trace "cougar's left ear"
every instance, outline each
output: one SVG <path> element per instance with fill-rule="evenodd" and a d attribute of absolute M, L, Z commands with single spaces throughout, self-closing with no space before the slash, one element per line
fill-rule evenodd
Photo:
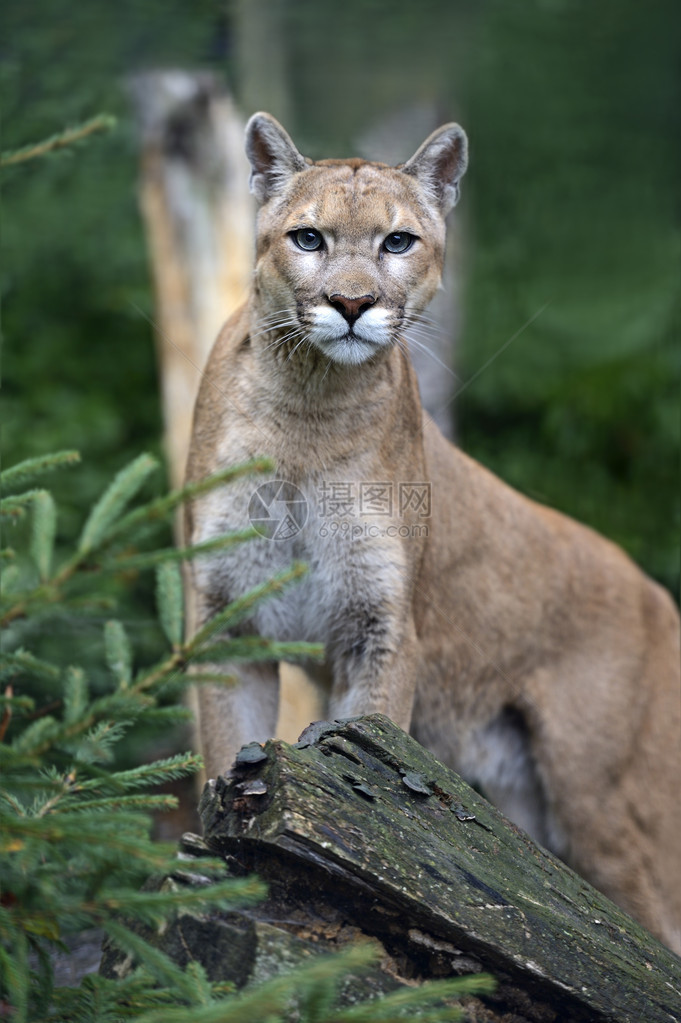
<path fill-rule="evenodd" d="M 425 141 L 410 160 L 401 167 L 402 171 L 416 177 L 438 206 L 444 216 L 459 200 L 459 184 L 467 166 L 467 136 L 459 124 L 449 123 L 434 131 Z"/>
<path fill-rule="evenodd" d="M 251 165 L 250 189 L 260 203 L 264 203 L 274 194 L 279 191 L 290 177 L 307 166 L 305 158 L 299 153 L 288 134 L 275 118 L 266 113 L 261 112 L 253 115 L 246 126 L 246 152 Z"/>

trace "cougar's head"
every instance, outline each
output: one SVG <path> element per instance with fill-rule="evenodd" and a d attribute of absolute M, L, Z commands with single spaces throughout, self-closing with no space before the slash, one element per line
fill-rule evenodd
<path fill-rule="evenodd" d="M 445 216 L 458 199 L 460 180 L 466 168 L 467 136 L 457 124 L 447 124 L 432 133 L 408 162 L 395 168 L 358 159 L 313 161 L 302 156 L 280 124 L 268 114 L 258 113 L 251 118 L 246 129 L 246 149 L 252 167 L 251 189 L 260 203 L 257 227 L 255 282 L 256 307 L 262 331 L 273 331 L 293 345 L 311 344 L 336 363 L 359 364 L 390 348 L 400 336 L 402 327 L 425 307 L 439 285 L 444 254 Z"/>

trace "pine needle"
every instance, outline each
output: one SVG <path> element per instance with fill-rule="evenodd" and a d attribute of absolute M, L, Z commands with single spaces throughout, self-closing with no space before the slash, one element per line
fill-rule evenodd
<path fill-rule="evenodd" d="M 80 462 L 80 454 L 74 450 L 65 450 L 60 452 L 28 459 L 8 468 L 0 473 L 0 492 L 5 493 L 25 484 L 36 477 L 63 467 L 73 466 Z"/>
<path fill-rule="evenodd" d="M 0 651 L 0 664 L 14 670 L 16 674 L 23 673 L 48 680 L 59 679 L 61 672 L 57 666 L 36 657 L 23 649 L 19 649 L 13 652 Z"/>
<path fill-rule="evenodd" d="M 157 566 L 156 579 L 156 597 L 159 619 L 168 640 L 175 650 L 182 644 L 184 627 L 184 603 L 181 573 L 176 563 L 166 562 Z"/>
<path fill-rule="evenodd" d="M 171 512 L 189 500 L 227 484 L 243 476 L 272 471 L 274 464 L 271 460 L 263 457 L 254 459 L 236 466 L 225 469 L 196 483 L 189 484 L 133 510 L 113 525 L 106 539 L 111 540 L 120 535 L 130 535 L 142 526 L 166 520 Z"/>
<path fill-rule="evenodd" d="M 159 760 L 124 771 L 115 772 L 102 778 L 93 779 L 83 782 L 80 787 L 84 791 L 96 789 L 102 791 L 113 788 L 114 790 L 123 791 L 133 788 L 142 788 L 154 786 L 185 777 L 194 773 L 204 765 L 200 756 L 192 753 L 183 753 L 163 760 Z"/>
<path fill-rule="evenodd" d="M 32 534 L 30 549 L 31 555 L 37 567 L 41 581 L 46 581 L 50 575 L 56 532 L 57 520 L 56 506 L 53 497 L 48 491 L 40 490 L 35 495 L 33 499 Z"/>
<path fill-rule="evenodd" d="M 121 470 L 93 508 L 83 529 L 78 547 L 80 553 L 87 553 L 102 541 L 109 529 L 121 513 L 124 508 L 140 489 L 150 474 L 158 468 L 158 461 L 150 454 L 143 454 Z"/>
<path fill-rule="evenodd" d="M 228 548 L 255 538 L 257 534 L 254 529 L 249 528 L 242 531 L 223 535 L 202 543 L 182 548 L 168 548 L 148 553 L 131 556 L 103 562 L 100 566 L 100 570 L 104 572 L 124 572 L 137 571 L 167 563 L 177 562 L 190 559 L 201 555 Z"/>
<path fill-rule="evenodd" d="M 276 575 L 264 583 L 254 588 L 244 595 L 231 603 L 207 622 L 198 631 L 189 643 L 189 652 L 204 645 L 210 637 L 220 631 L 237 624 L 247 617 L 258 604 L 272 595 L 279 593 L 289 585 L 302 577 L 307 571 L 307 565 L 301 562 L 295 562 L 290 568 Z"/>
<path fill-rule="evenodd" d="M 65 130 L 37 143 L 33 143 L 16 150 L 3 152 L 0 156 L 0 167 L 4 167 L 34 159 L 55 151 L 72 145 L 96 133 L 110 131 L 116 124 L 116 118 L 107 114 L 101 114 L 72 128 Z"/>
<path fill-rule="evenodd" d="M 111 620 L 105 623 L 104 633 L 105 657 L 109 668 L 120 687 L 125 688 L 130 684 L 132 677 L 132 659 L 133 655 L 130 640 L 122 623 L 116 620 Z"/>

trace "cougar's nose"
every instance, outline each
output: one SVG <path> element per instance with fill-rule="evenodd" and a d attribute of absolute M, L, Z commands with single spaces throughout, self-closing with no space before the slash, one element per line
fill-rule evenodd
<path fill-rule="evenodd" d="M 327 296 L 330 303 L 347 321 L 351 325 L 356 321 L 363 312 L 375 303 L 376 298 L 369 294 L 356 298 L 350 298 L 338 293 Z"/>

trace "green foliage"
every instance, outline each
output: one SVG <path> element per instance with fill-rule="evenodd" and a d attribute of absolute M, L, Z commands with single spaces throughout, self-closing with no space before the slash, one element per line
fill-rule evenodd
<path fill-rule="evenodd" d="M 138 150 L 125 83 L 126 74 L 147 67 L 181 67 L 190 51 L 192 67 L 209 60 L 226 13 L 214 0 L 195 0 L 189 9 L 183 0 L 122 0 L 114 5 L 98 0 L 76 5 L 66 0 L 7 0 L 2 7 L 2 60 L 0 67 L 4 151 L 32 148 L 36 141 L 62 135 L 64 126 L 87 125 L 93 112 L 104 111 L 117 122 L 114 129 L 88 134 L 81 141 L 50 150 L 49 156 L 3 167 L 3 257 L 0 269 L 0 297 L 3 313 L 3 451 L 18 461 L 61 447 L 78 447 L 84 455 L 83 470 L 70 481 L 56 480 L 53 490 L 59 506 L 61 535 L 71 539 L 82 525 L 81 508 L 90 506 L 114 472 L 141 450 L 160 454 L 161 423 L 152 326 L 134 307 L 153 320 L 153 302 L 135 184 L 138 176 Z M 126 613 L 140 618 L 153 597 L 149 588 Z"/>
<path fill-rule="evenodd" d="M 143 454 L 119 472 L 114 480 L 93 508 L 83 529 L 78 546 L 80 552 L 86 553 L 93 549 L 107 534 L 111 526 L 118 518 L 123 509 L 138 492 L 147 478 L 157 468 L 158 462 L 149 455 Z"/>
<path fill-rule="evenodd" d="M 70 465 L 79 464 L 81 455 L 75 451 L 64 451 L 28 459 L 1 472 L 0 477 L 0 491 L 5 494 L 25 485 L 29 481 L 48 472 Z"/>
<path fill-rule="evenodd" d="M 455 404 L 462 445 L 510 483 L 584 521 L 618 542 L 655 577 L 679 592 L 679 386 L 680 382 L 678 258 L 681 248 L 676 207 L 679 136 L 672 128 L 679 100 L 675 61 L 679 9 L 668 0 L 594 4 L 574 0 L 561 4 L 488 4 L 477 32 L 476 60 L 467 76 L 471 158 L 463 208 L 473 228 L 466 274 L 464 344 L 459 366 L 464 380 L 474 380 Z"/>
<path fill-rule="evenodd" d="M 122 914 L 156 925 L 179 905 L 224 907 L 254 897 L 262 888 L 255 882 L 220 882 L 185 894 L 176 892 L 140 893 L 139 884 L 150 871 L 171 873 L 175 865 L 173 849 L 150 840 L 150 813 L 174 806 L 174 797 L 149 795 L 148 788 L 197 770 L 199 757 L 184 754 L 126 771 L 110 767 L 117 744 L 133 724 L 165 709 L 158 705 L 169 680 L 176 684 L 192 655 L 204 652 L 202 640 L 184 641 L 181 587 L 175 564 L 161 564 L 156 586 L 172 646 L 157 664 L 135 665 L 134 647 L 121 621 L 107 620 L 103 630 L 103 653 L 110 672 L 110 685 L 103 694 L 93 695 L 85 666 L 52 662 L 19 647 L 20 624 L 38 618 L 44 628 L 86 590 L 95 598 L 107 566 L 131 560 L 125 556 L 152 519 L 160 524 L 157 500 L 140 505 L 120 529 L 127 505 L 156 463 L 143 455 L 119 474 L 90 512 L 76 551 L 53 569 L 50 561 L 56 526 L 55 504 L 48 490 L 29 491 L 30 500 L 20 504 L 23 494 L 3 498 L 2 506 L 24 507 L 32 517 L 26 550 L 15 554 L 20 571 L 3 586 L 0 621 L 7 631 L 0 664 L 5 691 L 2 698 L 0 816 L 0 871 L 3 881 L 0 927 L 3 982 L 17 1021 L 30 1019 L 39 1007 L 45 1018 L 68 1019 L 73 1008 L 65 991 L 53 992 L 48 951 L 70 933 L 97 924 L 128 948 L 133 941 L 149 978 L 174 986 L 176 1002 L 206 1001 L 206 980 L 185 974 L 159 954 L 137 946 L 117 917 Z M 6 471 L 0 481 L 6 490 L 76 460 L 71 453 L 27 461 Z M 98 984 L 97 1005 L 118 1003 L 115 985 Z M 178 495 L 172 493 L 161 505 L 166 512 L 178 505 Z M 220 872 L 222 864 L 207 862 L 201 872 Z M 254 469 L 252 463 L 231 471 L 231 476 Z M 36 700 L 24 692 L 30 686 L 41 695 Z M 225 473 L 208 485 L 223 485 Z"/>
<path fill-rule="evenodd" d="M 168 645 L 159 661 L 141 664 L 131 634 L 116 617 L 105 622 L 100 650 L 108 669 L 108 686 L 95 694 L 88 665 L 78 663 L 78 644 L 68 663 L 46 659 L 19 646 L 20 625 L 39 620 L 43 629 L 58 626 L 64 606 L 85 617 L 84 592 L 94 603 L 111 564 L 129 565 L 140 536 L 178 505 L 182 491 L 126 509 L 155 463 L 144 455 L 119 473 L 92 508 L 75 550 L 53 567 L 50 560 L 56 520 L 55 504 L 47 490 L 25 504 L 31 520 L 25 549 L 15 552 L 20 571 L 2 591 L 0 621 L 7 629 L 0 665 L 4 693 L 0 699 L 0 1008 L 16 1023 L 40 1019 L 54 1023 L 99 1023 L 133 1018 L 148 1023 L 200 1023 L 290 1019 L 291 1005 L 298 1001 L 297 1020 L 319 1023 L 404 1019 L 407 1014 L 431 1021 L 459 1018 L 449 1000 L 471 991 L 489 991 L 489 978 L 445 982 L 399 992 L 376 1002 L 338 1009 L 336 995 L 340 980 L 371 965 L 372 953 L 363 946 L 319 961 L 236 996 L 228 984 L 211 982 L 197 962 L 183 969 L 139 935 L 133 923 L 159 929 L 175 912 L 208 912 L 250 903 L 264 893 L 257 879 L 225 879 L 223 861 L 201 858 L 200 873 L 210 881 L 191 887 L 173 880 L 180 871 L 175 849 L 151 838 L 151 814 L 174 808 L 174 796 L 151 794 L 149 789 L 198 770 L 201 759 L 189 752 L 122 770 L 116 763 L 117 749 L 134 724 L 187 715 L 181 708 L 162 705 L 170 690 L 179 691 L 188 663 L 202 660 L 320 656 L 319 645 L 277 644 L 258 638 L 223 639 L 226 626 L 242 620 L 258 602 L 294 583 L 306 570 L 298 564 L 217 614 L 191 640 L 184 637 L 181 581 L 177 562 L 157 559 L 156 586 L 158 608 Z M 122 981 L 90 975 L 77 987 L 55 987 L 51 955 L 69 936 L 96 926 L 139 965 Z M 57 456 L 13 467 L 4 478 L 19 483 L 76 460 Z M 201 490 L 224 485 L 226 478 L 270 467 L 261 459 L 212 478 Z M 151 873 L 167 878 L 158 890 L 139 889 Z M 180 556 L 190 559 L 199 548 L 189 547 Z"/>
<path fill-rule="evenodd" d="M 157 584 L 156 595 L 159 618 L 165 634 L 173 649 L 177 649 L 182 641 L 184 618 L 182 582 L 181 575 L 177 563 L 166 562 L 159 565 L 157 571 Z"/>
<path fill-rule="evenodd" d="M 463 1012 L 452 1003 L 465 995 L 491 992 L 495 985 L 490 977 L 483 975 L 429 982 L 421 987 L 409 987 L 386 995 L 379 1000 L 369 1000 L 347 1008 L 338 1008 L 336 994 L 340 982 L 349 976 L 360 974 L 375 963 L 376 953 L 370 945 L 357 945 L 341 953 L 320 958 L 311 964 L 274 978 L 233 998 L 227 1007 L 216 1004 L 197 1007 L 192 1017 L 192 1023 L 252 1023 L 256 1020 L 271 1023 L 294 1020 L 298 1023 L 401 1023 L 406 1019 L 416 1018 L 429 1023 L 451 1023 L 462 1018 Z M 143 1023 L 186 1023 L 187 1017 L 183 1010 L 154 1010 L 141 1017 Z"/>

